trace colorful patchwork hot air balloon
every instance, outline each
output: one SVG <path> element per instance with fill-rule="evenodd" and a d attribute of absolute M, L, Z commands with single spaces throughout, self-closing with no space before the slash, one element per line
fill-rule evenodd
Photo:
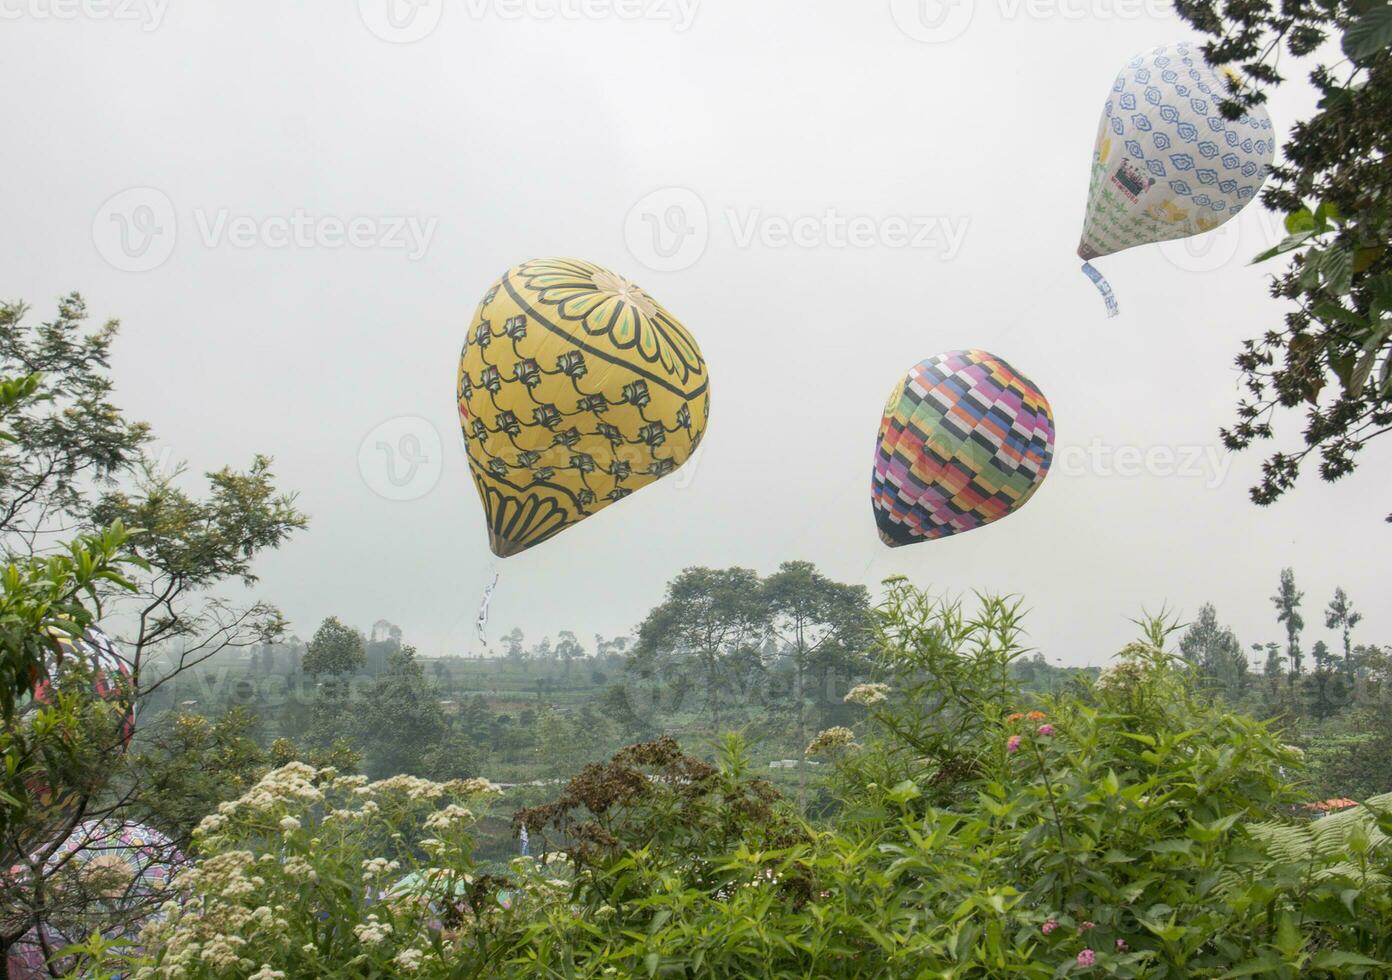
<path fill-rule="evenodd" d="M 983 526 L 1010 514 L 1029 500 L 1046 477 L 1053 454 L 1054 426 L 1049 404 L 1039 389 L 1002 359 L 980 350 L 944 352 L 919 363 L 896 385 L 887 402 L 880 425 L 872 477 L 872 506 L 881 539 L 891 547 L 944 537 Z"/>
<path fill-rule="evenodd" d="M 1115 79 L 1099 124 L 1090 177 L 1088 201 L 1078 255 L 1085 260 L 1083 269 L 1102 293 L 1111 316 L 1117 312 L 1111 288 L 1089 260 L 1136 246 L 1192 236 L 1211 230 L 1229 220 L 1256 197 L 1273 163 L 1276 139 L 1266 109 L 1258 105 L 1237 120 L 1226 120 L 1219 109 L 1229 89 L 1194 44 L 1180 43 L 1154 49 L 1132 59 Z"/>
<path fill-rule="evenodd" d="M 515 555 L 546 540 L 673 471 L 689 458 L 702 438 L 709 413 L 707 368 L 695 339 L 655 299 L 626 279 L 597 265 L 577 259 L 541 259 L 523 263 L 506 272 L 486 293 L 474 316 L 459 363 L 457 398 L 470 469 L 484 507 L 491 550 L 500 557 Z"/>

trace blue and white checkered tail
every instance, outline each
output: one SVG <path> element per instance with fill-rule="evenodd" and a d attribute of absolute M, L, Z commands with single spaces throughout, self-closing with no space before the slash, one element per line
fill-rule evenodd
<path fill-rule="evenodd" d="M 1105 303 L 1109 317 L 1116 317 L 1119 311 L 1116 299 L 1113 291 L 1105 276 L 1088 261 L 1084 261 L 1082 268 L 1083 273 L 1092 281 L 1101 295 Z"/>

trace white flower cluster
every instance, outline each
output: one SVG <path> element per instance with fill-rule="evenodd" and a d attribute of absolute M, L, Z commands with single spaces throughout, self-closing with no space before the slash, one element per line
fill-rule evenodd
<path fill-rule="evenodd" d="M 446 791 L 446 786 L 423 778 L 402 774 L 364 786 L 360 791 L 369 796 L 401 795 L 412 801 L 426 801 L 439 799 Z"/>
<path fill-rule="evenodd" d="M 874 706 L 886 702 L 891 688 L 884 683 L 864 683 L 853 687 L 843 699 L 845 703 L 859 704 L 868 707 Z"/>
<path fill-rule="evenodd" d="M 399 862 L 382 858 L 372 858 L 362 861 L 362 877 L 365 882 L 369 882 L 399 870 Z"/>
<path fill-rule="evenodd" d="M 424 822 L 425 829 L 434 832 L 448 832 L 458 823 L 465 823 L 473 820 L 473 815 L 471 811 L 464 807 L 454 804 L 450 804 L 443 809 L 430 814 Z"/>
<path fill-rule="evenodd" d="M 353 932 L 360 942 L 367 946 L 373 946 L 385 942 L 393 931 L 392 924 L 381 922 L 375 914 L 370 914 L 366 922 L 355 925 Z"/>
<path fill-rule="evenodd" d="M 441 868 L 451 868 L 458 844 L 453 833 L 476 819 L 464 802 L 500 789 L 485 779 L 453 780 L 445 784 L 402 774 L 379 782 L 294 762 L 267 773 L 239 799 L 224 803 L 195 830 L 205 859 L 179 875 L 174 885 L 186 897 L 180 903 L 168 903 L 142 933 L 141 942 L 154 963 L 135 970 L 136 980 L 186 980 L 213 975 L 250 977 L 254 980 L 282 980 L 305 969 L 302 957 L 308 957 L 315 971 L 339 964 L 323 964 L 319 944 L 323 910 L 317 891 L 323 881 L 341 882 L 345 855 L 359 863 L 365 892 L 381 896 L 401 869 L 399 861 L 371 854 L 383 844 L 379 816 L 390 819 L 389 842 L 403 853 L 413 845 L 441 857 Z M 430 929 L 438 929 L 437 910 L 415 895 L 410 902 L 383 906 L 350 929 L 363 949 L 354 963 L 375 961 L 378 975 L 419 974 L 438 964 Z M 418 819 L 432 836 L 413 842 L 405 831 Z M 462 933 L 446 938 L 445 945 L 467 941 Z M 549 887 L 569 886 L 558 878 Z"/>
<path fill-rule="evenodd" d="M 1144 680 L 1146 671 L 1143 664 L 1133 659 L 1128 659 L 1111 665 L 1102 670 L 1094 684 L 1095 689 L 1099 691 L 1120 693 L 1134 689 Z"/>
<path fill-rule="evenodd" d="M 837 726 L 822 731 L 815 736 L 806 748 L 806 755 L 817 755 L 855 746 L 854 734 L 851 729 L 841 726 Z"/>

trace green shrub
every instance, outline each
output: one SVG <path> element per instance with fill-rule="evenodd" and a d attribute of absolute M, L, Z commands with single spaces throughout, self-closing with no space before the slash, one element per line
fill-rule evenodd
<path fill-rule="evenodd" d="M 1347 813 L 1310 821 L 1293 788 L 1302 757 L 1269 729 L 1199 694 L 1187 665 L 1165 649 L 1169 626 L 1155 619 L 1098 679 L 1029 701 L 1014 685 L 1010 664 L 1023 653 L 1017 603 L 984 597 L 973 614 L 898 581 L 881 607 L 876 679 L 847 697 L 866 710 L 855 728 L 823 732 L 810 747 L 834 760 L 832 812 L 814 826 L 750 771 L 739 739 L 727 739 L 714 766 L 688 756 L 669 738 L 630 747 L 572 780 L 555 802 L 519 811 L 515 820 L 565 856 L 558 866 L 519 858 L 505 875 L 479 875 L 464 826 L 446 844 L 424 832 L 445 788 L 366 818 L 333 816 L 340 782 L 314 770 L 296 771 L 315 790 L 281 795 L 270 809 L 231 804 L 203 831 L 204 862 L 188 883 L 192 899 L 154 930 L 144 977 L 332 974 L 337 976 L 746 977 L 1384 977 L 1392 967 L 1392 797 L 1378 797 Z M 473 876 L 455 902 L 378 900 L 358 879 L 375 858 Z M 213 869 L 240 861 L 253 891 L 233 901 Z M 226 954 L 204 935 L 215 926 L 240 938 Z M 389 791 L 353 785 L 356 808 Z M 499 891 L 516 898 L 502 910 Z"/>

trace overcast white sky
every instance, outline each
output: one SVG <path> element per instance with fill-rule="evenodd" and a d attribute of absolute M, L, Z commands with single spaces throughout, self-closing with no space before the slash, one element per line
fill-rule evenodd
<path fill-rule="evenodd" d="M 1307 645 L 1323 634 L 1321 610 L 1338 584 L 1368 613 L 1363 639 L 1390 639 L 1384 549 L 1392 443 L 1375 447 L 1355 476 L 1331 488 L 1310 474 L 1290 500 L 1259 510 L 1246 497 L 1262 456 L 1226 457 L 1217 440 L 1239 394 L 1232 355 L 1281 316 L 1249 258 L 1277 236 L 1278 221 L 1256 208 L 1194 247 L 1148 247 L 1100 260 L 1123 308 L 1111 321 L 1075 257 L 1096 120 L 1114 74 L 1135 51 L 1194 36 L 1157 0 L 903 0 L 420 0 L 201 3 L 155 0 L 0 0 L 0 60 L 7 84 L 0 122 L 9 142 L 0 194 L 0 293 L 46 316 L 61 293 L 82 290 L 96 318 L 122 318 L 114 368 L 121 404 L 153 425 L 162 450 L 200 470 L 266 453 L 312 517 L 312 529 L 260 564 L 260 595 L 279 603 L 304 637 L 330 613 L 365 628 L 385 616 L 427 655 L 472 650 L 474 612 L 493 563 L 457 433 L 452 387 L 464 329 L 483 290 L 501 270 L 525 258 L 572 254 L 610 266 L 643 284 L 694 331 L 711 366 L 713 406 L 705 449 L 693 466 L 503 565 L 490 631 L 616 633 L 632 628 L 683 566 L 740 564 L 768 572 L 784 559 L 807 558 L 838 578 L 872 584 L 895 572 L 943 589 L 1014 591 L 1028 597 L 1033 642 L 1064 663 L 1099 662 L 1134 633 L 1126 618 L 1165 602 L 1189 614 L 1211 599 L 1245 644 L 1278 636 L 1269 601 L 1281 566 L 1293 564 L 1306 595 Z M 983 531 L 892 551 L 878 542 L 867 496 L 873 440 L 886 391 L 912 363 L 937 351 L 966 347 L 990 349 L 1032 378 L 1051 399 L 1059 432 L 1055 471 L 1024 511 Z M 1312 101 L 1301 76 L 1271 100 L 1280 134 Z M 821 221 L 871 218 L 869 247 Z M 779 222 L 800 219 L 803 245 L 782 242 Z"/>

